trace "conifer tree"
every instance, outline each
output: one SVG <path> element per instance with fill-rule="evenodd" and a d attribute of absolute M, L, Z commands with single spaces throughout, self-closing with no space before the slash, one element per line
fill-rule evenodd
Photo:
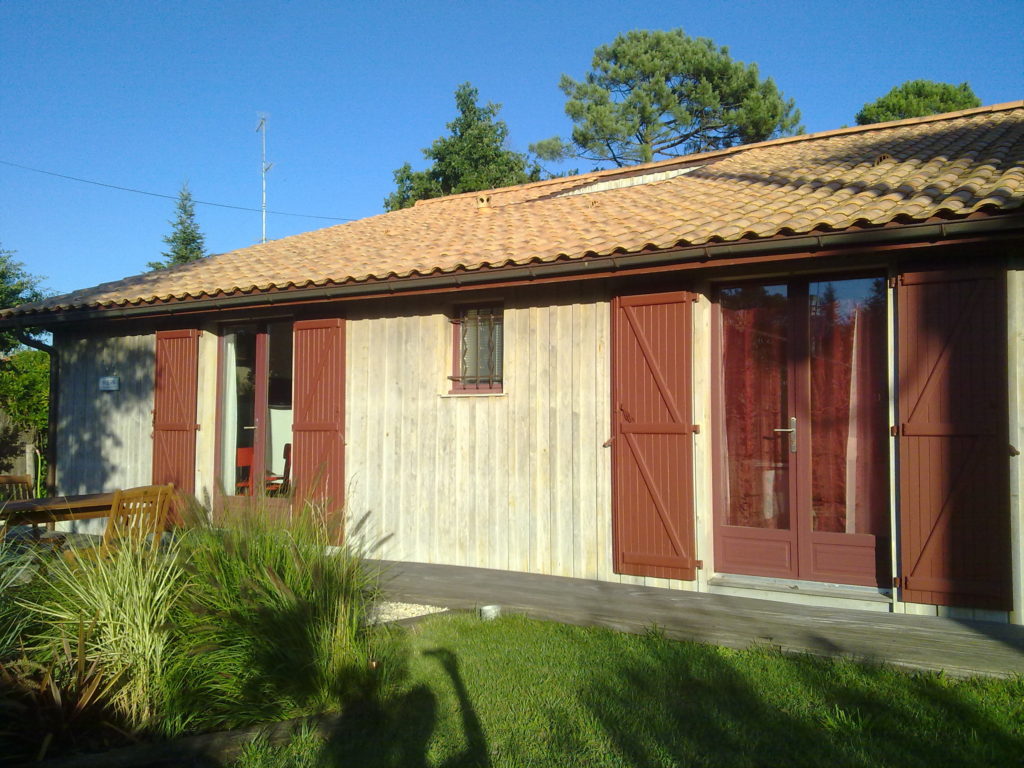
<path fill-rule="evenodd" d="M 708 38 L 691 38 L 681 30 L 634 30 L 595 50 L 591 71 L 580 82 L 565 74 L 558 85 L 567 97 L 565 111 L 575 124 L 569 141 L 556 137 L 533 144 L 529 149 L 542 159 L 557 160 L 573 157 L 624 166 L 664 158 L 730 147 L 800 132 L 800 115 L 792 99 L 785 99 L 771 78 L 761 78 L 757 65 L 732 60 L 726 47 L 718 47 Z"/>
<path fill-rule="evenodd" d="M 169 235 L 164 236 L 163 240 L 169 247 L 168 251 L 163 252 L 164 260 L 149 262 L 147 265 L 150 270 L 162 269 L 192 262 L 203 258 L 207 255 L 205 251 L 205 239 L 195 219 L 195 205 L 186 181 L 181 189 L 176 207 L 176 218 L 170 222 L 173 228 Z"/>
<path fill-rule="evenodd" d="M 968 109 L 981 106 L 981 101 L 967 82 L 956 85 L 919 79 L 905 82 L 878 99 L 864 105 L 855 117 L 857 125 L 864 125 Z"/>
<path fill-rule="evenodd" d="M 418 200 L 524 183 L 539 179 L 540 169 L 525 156 L 506 147 L 509 130 L 507 124 L 497 118 L 501 105 L 490 103 L 483 106 L 478 104 L 478 90 L 467 82 L 458 86 L 455 95 L 458 116 L 447 124 L 450 134 L 439 138 L 422 151 L 432 165 L 423 171 L 414 171 L 408 162 L 393 172 L 397 190 L 385 199 L 384 205 L 386 212 L 412 206 Z"/>

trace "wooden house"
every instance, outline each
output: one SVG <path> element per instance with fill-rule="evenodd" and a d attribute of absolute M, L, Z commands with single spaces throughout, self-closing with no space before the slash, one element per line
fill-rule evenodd
<path fill-rule="evenodd" d="M 286 238 L 4 311 L 0 324 L 51 329 L 58 368 L 55 444 L 58 491 L 67 495 L 169 480 L 216 508 L 249 494 L 315 496 L 362 518 L 384 558 L 569 576 L 872 610 L 937 614 L 1024 623 L 1024 471 L 1024 101 L 961 112 L 787 138 L 648 164 L 427 201 L 404 210 Z"/>

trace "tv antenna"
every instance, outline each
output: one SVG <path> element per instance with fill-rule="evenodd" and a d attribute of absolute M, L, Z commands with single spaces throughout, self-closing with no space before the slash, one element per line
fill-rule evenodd
<path fill-rule="evenodd" d="M 260 113 L 256 132 L 261 133 L 261 171 L 262 191 L 261 204 L 262 228 L 261 243 L 266 243 L 266 222 L 267 210 L 266 183 L 267 173 L 272 167 L 274 163 L 268 163 L 266 159 L 266 132 L 267 116 Z"/>

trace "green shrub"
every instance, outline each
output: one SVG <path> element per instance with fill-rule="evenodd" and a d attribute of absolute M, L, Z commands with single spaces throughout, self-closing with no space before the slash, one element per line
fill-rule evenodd
<path fill-rule="evenodd" d="M 193 510 L 192 521 L 165 547 L 153 553 L 145 543 L 124 542 L 106 557 L 85 550 L 72 557 L 35 557 L 35 578 L 23 584 L 25 558 L 0 550 L 0 710 L 37 723 L 28 741 L 13 733 L 19 749 L 56 751 L 96 741 L 83 731 L 118 733 L 175 735 L 188 731 L 230 728 L 307 714 L 341 710 L 358 701 L 373 700 L 393 688 L 405 670 L 402 636 L 370 622 L 377 580 L 355 548 L 329 546 L 337 537 L 316 509 L 307 506 L 300 515 L 282 517 L 257 498 L 248 510 L 212 527 L 204 510 Z M 0 743 L 9 739 L 0 727 Z"/>
<path fill-rule="evenodd" d="M 359 555 L 349 547 L 329 547 L 333 531 L 314 507 L 288 518 L 268 512 L 257 499 L 252 508 L 234 516 L 221 528 L 200 523 L 187 531 L 180 541 L 180 558 L 189 577 L 188 593 L 175 610 L 173 620 L 179 649 L 167 682 L 167 731 L 228 728 L 308 713 L 342 709 L 347 703 L 376 696 L 402 667 L 393 639 L 386 630 L 369 626 L 370 609 L 376 597 L 375 578 Z"/>

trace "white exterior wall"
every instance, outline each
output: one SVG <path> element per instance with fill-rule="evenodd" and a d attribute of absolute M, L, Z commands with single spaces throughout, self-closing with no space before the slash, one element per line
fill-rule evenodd
<path fill-rule="evenodd" d="M 702 431 L 693 437 L 697 559 L 705 564 L 694 583 L 616 575 L 612 570 L 611 449 L 603 446 L 610 436 L 611 312 L 608 293 L 601 286 L 561 285 L 505 293 L 505 391 L 499 395 L 449 395 L 452 358 L 451 302 L 434 297 L 374 304 L 347 312 L 346 481 L 348 513 L 353 522 L 365 518 L 364 537 L 374 557 L 471 566 L 748 595 L 756 592 L 708 585 L 714 575 L 713 508 L 711 305 L 704 290 L 694 309 L 693 416 Z M 67 494 L 103 491 L 150 482 L 155 336 L 143 335 L 103 339 L 63 334 L 55 340 L 61 356 L 61 405 L 58 417 L 58 490 Z M 215 458 L 217 335 L 207 331 L 200 336 L 196 494 L 207 505 L 212 497 Z M 1009 325 L 1010 443 L 1024 451 L 1024 269 L 1008 275 Z M 1024 624 L 1024 457 L 1011 457 L 1011 542 L 1013 549 L 1014 609 L 1008 620 Z M 1006 620 L 1006 613 L 897 603 L 890 607 L 902 612 Z M 886 610 L 886 604 L 860 604 L 857 597 L 803 597 L 776 590 L 764 593 L 774 599 Z M 117 392 L 98 392 L 98 377 L 118 374 L 122 388 Z"/>
<path fill-rule="evenodd" d="M 1016 624 L 1024 624 L 1024 523 L 1024 258 L 1019 257 L 1008 273 L 1008 320 L 1009 426 L 1009 439 L 1011 448 L 1010 467 L 1010 499 L 1011 517 L 1010 534 L 1012 550 L 1013 606 L 1009 621 Z"/>
<path fill-rule="evenodd" d="M 199 426 L 196 437 L 196 459 L 195 494 L 200 503 L 208 510 L 213 508 L 216 463 L 217 396 L 218 386 L 217 378 L 218 366 L 219 338 L 215 332 L 201 331 L 198 342 L 198 377 L 196 422 Z"/>
<path fill-rule="evenodd" d="M 152 475 L 152 433 L 153 387 L 155 364 L 155 336 L 151 334 L 105 337 L 74 334 L 57 334 L 54 339 L 59 361 L 59 393 L 56 438 L 56 483 L 58 493 L 68 495 L 102 492 L 148 484 Z M 120 388 L 116 391 L 99 391 L 100 376 L 119 376 Z M 106 519 L 82 522 L 79 530 L 102 531 Z"/>
<path fill-rule="evenodd" d="M 610 436 L 610 306 L 600 289 L 573 286 L 531 291 L 521 302 L 504 297 L 504 392 L 499 395 L 451 395 L 452 328 L 445 313 L 452 307 L 431 299 L 403 306 L 405 314 L 382 317 L 347 315 L 346 462 L 347 507 L 351 519 L 366 518 L 366 540 L 379 546 L 372 554 L 383 558 L 474 566 L 596 579 L 619 579 L 611 572 L 610 449 L 602 446 Z"/>
<path fill-rule="evenodd" d="M 346 494 L 350 526 L 364 520 L 364 541 L 372 556 L 390 559 L 460 565 L 689 589 L 700 583 L 618 575 L 612 571 L 611 449 L 604 444 L 610 438 L 611 308 L 605 289 L 595 286 L 566 285 L 522 291 L 504 299 L 504 391 L 500 395 L 451 395 L 452 348 L 451 306 L 432 298 L 401 304 L 403 312 L 386 315 L 347 313 Z M 704 429 L 697 439 L 698 558 L 710 543 L 710 473 L 707 459 L 708 433 Z M 702 396 L 694 414 L 709 419 L 709 375 L 700 373 L 695 379 Z M 709 339 L 702 331 L 696 354 L 707 368 Z M 709 323 L 708 302 L 702 299 L 694 319 L 704 327 Z"/>

